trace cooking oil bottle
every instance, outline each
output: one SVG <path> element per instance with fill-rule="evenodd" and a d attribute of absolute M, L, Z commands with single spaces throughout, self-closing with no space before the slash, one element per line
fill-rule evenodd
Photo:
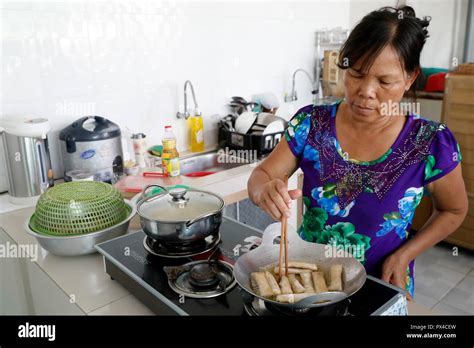
<path fill-rule="evenodd" d="M 189 117 L 187 121 L 190 132 L 190 151 L 195 152 L 200 152 L 204 151 L 205 146 L 204 141 L 204 133 L 203 120 L 200 112 L 196 109 L 195 115 Z"/>
<path fill-rule="evenodd" d="M 176 148 L 176 137 L 174 134 L 170 125 L 166 125 L 164 135 L 162 141 L 163 148 L 162 157 L 162 164 L 163 174 L 166 174 L 172 177 L 179 176 L 180 174 L 180 167 L 179 156 L 178 152 Z"/>

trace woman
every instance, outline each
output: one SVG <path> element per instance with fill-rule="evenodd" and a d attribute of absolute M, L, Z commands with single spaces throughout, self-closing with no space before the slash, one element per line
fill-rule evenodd
<path fill-rule="evenodd" d="M 302 195 L 306 210 L 298 233 L 303 240 L 334 245 L 352 253 L 364 264 L 368 273 L 407 290 L 409 299 L 414 293 L 414 259 L 428 248 L 443 240 L 461 224 L 467 212 L 467 196 L 460 166 L 461 155 L 455 138 L 445 125 L 424 119 L 414 114 L 403 115 L 393 106 L 398 106 L 404 94 L 413 84 L 420 71 L 420 54 L 426 39 L 429 19 L 417 19 L 412 8 L 406 6 L 399 9 L 385 8 L 369 13 L 354 29 L 340 51 L 339 65 L 344 71 L 345 100 L 329 105 L 307 106 L 299 110 L 290 122 L 285 137 L 266 160 L 255 169 L 248 182 L 248 190 L 252 201 L 277 220 L 290 213 L 291 201 Z M 423 195 L 431 195 L 435 210 L 427 223 L 414 236 L 409 233 L 414 212 Z M 291 175 L 299 166 L 304 173 L 303 190 L 288 190 L 283 181 L 285 174 Z"/>

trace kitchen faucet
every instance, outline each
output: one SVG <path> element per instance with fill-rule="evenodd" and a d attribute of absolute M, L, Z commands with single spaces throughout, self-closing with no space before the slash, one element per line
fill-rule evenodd
<path fill-rule="evenodd" d="M 285 94 L 284 98 L 285 102 L 290 102 L 295 101 L 298 99 L 295 87 L 295 81 L 296 75 L 299 71 L 300 72 L 304 73 L 308 78 L 313 88 L 312 92 L 310 93 L 315 94 L 318 92 L 317 89 L 314 89 L 315 82 L 308 72 L 306 70 L 299 68 L 293 73 L 292 84 L 292 89 L 290 95 Z"/>
<path fill-rule="evenodd" d="M 199 111 L 198 107 L 193 86 L 190 80 L 186 80 L 184 86 L 184 113 L 178 111 L 176 115 L 178 119 L 183 118 L 188 119 L 190 115 L 188 111 L 187 110 L 187 88 L 188 84 L 190 86 L 194 104 L 194 115 L 197 116 L 201 115 L 200 111 Z"/>

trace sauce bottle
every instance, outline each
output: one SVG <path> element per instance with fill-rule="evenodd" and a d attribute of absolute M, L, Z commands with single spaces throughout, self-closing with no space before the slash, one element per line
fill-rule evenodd
<path fill-rule="evenodd" d="M 190 130 L 190 150 L 193 152 L 200 152 L 204 151 L 205 146 L 204 141 L 204 133 L 203 120 L 201 115 L 197 109 L 196 114 L 188 118 L 187 122 Z"/>
<path fill-rule="evenodd" d="M 163 148 L 162 157 L 162 166 L 163 174 L 173 177 L 180 175 L 180 167 L 179 156 L 178 152 L 176 148 L 176 137 L 174 134 L 170 125 L 166 125 L 165 128 L 165 132 L 162 141 Z"/>

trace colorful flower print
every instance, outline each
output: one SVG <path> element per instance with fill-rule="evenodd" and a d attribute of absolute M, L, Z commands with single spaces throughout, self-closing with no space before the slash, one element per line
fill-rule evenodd
<path fill-rule="evenodd" d="M 379 225 L 383 228 L 376 232 L 376 236 L 379 237 L 383 236 L 394 230 L 401 239 L 406 239 L 408 234 L 407 227 L 411 222 L 415 211 L 421 200 L 423 195 L 424 187 L 416 188 L 412 187 L 407 189 L 403 197 L 398 202 L 399 211 L 385 214 L 383 217 L 385 221 Z"/>
<path fill-rule="evenodd" d="M 332 216 L 347 217 L 349 214 L 351 208 L 355 205 L 355 201 L 353 201 L 344 208 L 346 209 L 340 209 L 338 202 L 338 198 L 336 195 L 336 184 L 332 183 L 328 183 L 323 186 L 315 188 L 310 192 L 312 196 L 317 202 L 326 212 Z"/>

